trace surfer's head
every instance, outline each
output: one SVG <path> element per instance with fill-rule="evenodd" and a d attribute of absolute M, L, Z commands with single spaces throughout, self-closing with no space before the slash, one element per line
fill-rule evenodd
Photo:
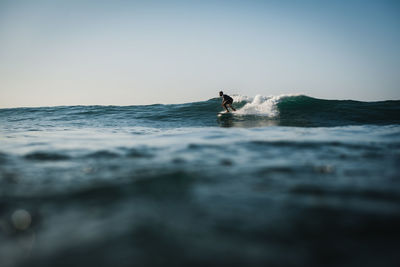
<path fill-rule="evenodd" d="M 223 91 L 220 91 L 219 94 L 219 96 L 223 96 Z"/>

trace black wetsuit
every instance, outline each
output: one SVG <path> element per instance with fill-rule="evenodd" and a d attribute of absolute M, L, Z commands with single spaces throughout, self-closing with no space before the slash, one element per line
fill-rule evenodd
<path fill-rule="evenodd" d="M 223 96 L 223 103 L 230 104 L 234 103 L 233 102 L 233 100 L 230 96 L 223 94 L 222 98 Z"/>

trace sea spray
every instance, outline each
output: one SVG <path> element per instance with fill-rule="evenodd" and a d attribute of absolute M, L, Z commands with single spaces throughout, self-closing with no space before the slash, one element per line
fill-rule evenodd
<path fill-rule="evenodd" d="M 236 113 L 242 115 L 253 115 L 266 116 L 272 118 L 278 116 L 279 112 L 277 104 L 283 99 L 289 97 L 296 95 L 288 95 L 270 96 L 268 97 L 260 95 L 256 95 L 254 98 L 243 96 L 238 95 L 233 97 L 235 102 L 248 102 L 244 106 L 239 109 Z"/>

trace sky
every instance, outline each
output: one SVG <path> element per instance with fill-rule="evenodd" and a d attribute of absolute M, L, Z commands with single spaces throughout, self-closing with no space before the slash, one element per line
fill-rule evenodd
<path fill-rule="evenodd" d="M 253 0 L 203 1 L 140 1 L 34 0 L 0 0 L 0 108 L 17 107 L 70 105 L 138 105 L 160 103 L 168 104 L 201 101 L 216 97 L 221 89 L 228 94 L 237 94 L 249 96 L 259 95 L 302 94 L 323 99 L 350 99 L 368 101 L 400 99 L 400 1 L 379 0 L 375 1 L 362 0 L 332 1 L 293 0 L 267 1 Z"/>

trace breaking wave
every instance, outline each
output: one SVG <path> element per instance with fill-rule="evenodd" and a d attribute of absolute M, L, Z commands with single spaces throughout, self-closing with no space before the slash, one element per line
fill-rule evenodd
<path fill-rule="evenodd" d="M 200 127 L 205 126 L 209 127 L 221 125 L 226 126 L 248 127 L 274 125 L 305 127 L 325 127 L 370 124 L 381 125 L 400 124 L 400 100 L 367 102 L 348 100 L 325 100 L 302 95 L 290 95 L 268 96 L 257 95 L 253 97 L 234 95 L 234 101 L 233 105 L 238 111 L 228 118 L 217 119 L 216 114 L 223 110 L 220 97 L 204 101 L 180 104 L 163 105 L 163 104 L 135 106 L 76 106 L 0 109 L 0 120 L 9 121 L 11 116 L 13 122 L 19 124 L 29 120 L 39 126 L 53 125 L 58 123 L 63 126 L 67 123 L 77 126 L 109 127 L 139 125 L 146 127 Z"/>

